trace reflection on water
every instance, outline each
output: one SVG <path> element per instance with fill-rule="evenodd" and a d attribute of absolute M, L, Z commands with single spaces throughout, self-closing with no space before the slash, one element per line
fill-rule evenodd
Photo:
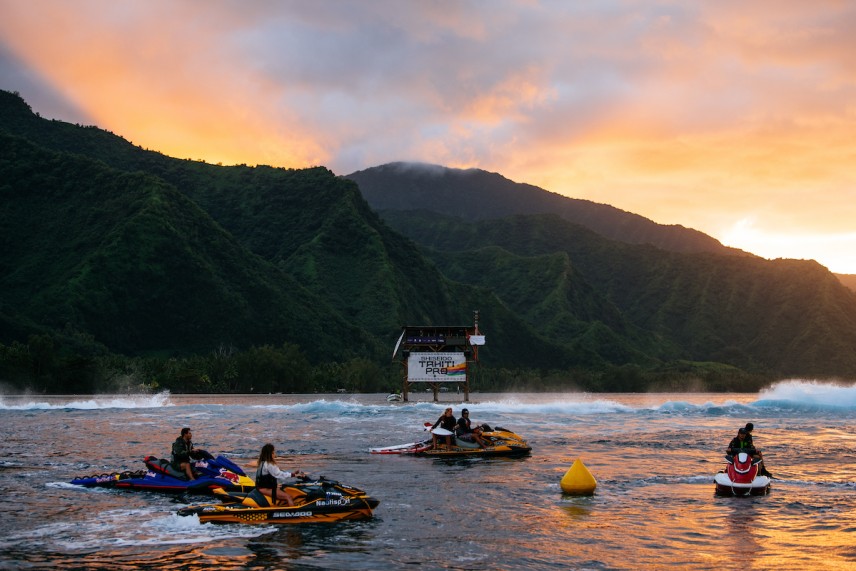
<path fill-rule="evenodd" d="M 0 568 L 157 569 L 408 569 L 544 569 L 567 568 L 616 569 L 843 569 L 855 566 L 856 488 L 854 481 L 856 389 L 834 389 L 828 399 L 817 384 L 806 383 L 775 388 L 760 395 L 474 395 L 468 406 L 475 420 L 509 428 L 527 437 L 534 450 L 530 458 L 453 460 L 369 455 L 367 449 L 423 439 L 422 423 L 435 420 L 446 405 L 428 402 L 388 404 L 384 395 L 136 396 L 1 398 L 0 413 L 5 435 L 0 443 L 0 489 L 8 499 L 0 523 Z M 265 442 L 273 442 L 283 454 L 282 464 L 359 486 L 382 501 L 373 520 L 326 525 L 279 526 L 201 525 L 196 518 L 177 517 L 176 508 L 200 498 L 124 491 L 80 489 L 66 483 L 76 476 L 140 468 L 144 455 L 166 456 L 181 426 L 192 426 L 197 447 L 228 455 L 245 467 Z M 754 498 L 715 498 L 712 475 L 723 466 L 722 452 L 738 426 L 754 421 L 755 439 L 777 479 L 769 496 Z M 599 483 L 593 497 L 565 496 L 558 483 L 576 457 L 582 458 Z M 811 403 L 788 398 L 811 391 Z"/>
<path fill-rule="evenodd" d="M 581 523 L 588 519 L 592 512 L 591 506 L 583 505 L 576 504 L 568 505 L 562 504 L 561 508 L 569 517 L 571 519 Z M 563 494 L 564 497 L 570 497 L 564 494 Z"/>

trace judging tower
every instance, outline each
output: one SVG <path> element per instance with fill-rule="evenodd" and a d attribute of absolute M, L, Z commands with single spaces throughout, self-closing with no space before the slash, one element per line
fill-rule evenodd
<path fill-rule="evenodd" d="M 479 312 L 475 310 L 473 326 L 404 326 L 393 352 L 393 359 L 398 358 L 403 367 L 403 379 L 402 396 L 404 401 L 408 401 L 409 393 L 417 386 L 427 387 L 433 391 L 433 401 L 438 402 L 438 393 L 442 390 L 448 390 L 447 384 L 455 385 L 456 392 L 463 390 L 465 403 L 469 401 L 471 366 L 478 362 L 478 348 L 485 344 L 485 336 L 478 331 Z"/>

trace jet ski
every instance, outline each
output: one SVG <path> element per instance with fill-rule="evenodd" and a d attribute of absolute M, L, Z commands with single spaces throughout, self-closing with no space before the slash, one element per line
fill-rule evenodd
<path fill-rule="evenodd" d="M 145 470 L 110 473 L 75 478 L 71 484 L 87 487 L 98 487 L 178 493 L 211 494 L 217 489 L 239 492 L 247 492 L 255 488 L 254 481 L 246 475 L 244 471 L 232 461 L 222 455 L 215 457 L 203 450 L 197 450 L 198 457 L 190 462 L 197 479 L 189 480 L 184 473 L 174 469 L 168 460 L 150 456 L 144 458 Z"/>
<path fill-rule="evenodd" d="M 282 487 L 294 498 L 295 506 L 281 505 L 273 505 L 270 497 L 262 494 L 256 489 L 247 493 L 237 492 L 229 492 L 223 489 L 214 490 L 215 495 L 223 502 L 219 504 L 204 504 L 185 507 L 178 510 L 179 516 L 197 516 L 202 523 L 286 524 L 307 523 L 326 523 L 347 520 L 359 520 L 371 518 L 374 510 L 379 504 L 378 500 L 369 496 L 362 490 L 323 478 L 313 479 L 305 476 L 301 482 Z"/>
<path fill-rule="evenodd" d="M 468 441 L 459 437 L 453 437 L 453 444 L 449 447 L 442 445 L 435 448 L 431 440 L 381 448 L 370 448 L 370 454 L 408 454 L 423 456 L 447 458 L 463 457 L 500 456 L 525 456 L 531 452 L 531 447 L 522 437 L 507 429 L 500 427 L 492 428 L 488 425 L 482 425 L 481 437 L 485 444 L 485 448 L 480 447 L 478 443 Z M 454 433 L 439 427 L 430 431 L 436 436 L 450 436 Z"/>
<path fill-rule="evenodd" d="M 717 473 L 714 478 L 717 495 L 732 496 L 764 495 L 770 492 L 771 480 L 769 476 L 759 475 L 761 458 L 753 459 L 747 452 L 740 452 L 735 456 L 729 455 L 725 456 L 727 463 L 725 469 Z"/>

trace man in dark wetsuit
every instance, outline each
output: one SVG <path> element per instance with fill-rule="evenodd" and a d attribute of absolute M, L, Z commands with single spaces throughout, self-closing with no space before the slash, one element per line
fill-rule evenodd
<path fill-rule="evenodd" d="M 469 411 L 465 407 L 462 411 L 462 416 L 457 423 L 456 436 L 461 439 L 468 441 L 475 441 L 482 448 L 486 447 L 481 436 L 481 429 L 477 426 L 474 430 L 471 426 L 471 422 L 469 418 Z"/>
<path fill-rule="evenodd" d="M 184 427 L 181 431 L 181 435 L 176 439 L 172 446 L 171 459 L 171 464 L 174 469 L 184 472 L 187 476 L 189 480 L 195 480 L 190 461 L 193 452 L 192 433 L 190 428 Z"/>

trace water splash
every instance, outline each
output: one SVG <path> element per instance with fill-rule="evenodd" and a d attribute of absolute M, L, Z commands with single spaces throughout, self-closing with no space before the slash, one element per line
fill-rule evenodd
<path fill-rule="evenodd" d="M 758 401 L 754 404 L 764 407 L 781 407 L 797 409 L 856 409 L 856 384 L 852 383 L 848 385 L 825 382 L 794 379 L 777 383 L 771 387 L 760 392 Z"/>
<path fill-rule="evenodd" d="M 95 395 L 88 397 L 84 400 L 75 400 L 78 396 L 34 396 L 30 395 L 16 396 L 0 396 L 0 410 L 65 410 L 69 409 L 82 410 L 113 409 L 158 408 L 169 406 L 174 406 L 170 399 L 170 391 L 164 391 L 153 395 L 144 394 L 138 395 L 107 395 L 101 396 Z"/>

